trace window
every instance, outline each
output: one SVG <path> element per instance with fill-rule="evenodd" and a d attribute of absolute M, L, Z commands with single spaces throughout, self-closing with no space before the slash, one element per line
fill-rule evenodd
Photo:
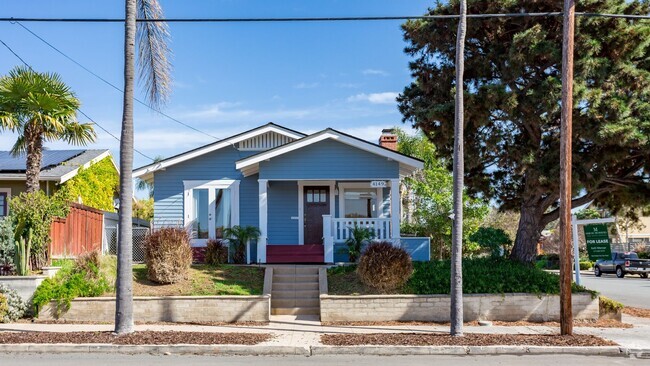
<path fill-rule="evenodd" d="M 8 215 L 8 201 L 10 197 L 10 191 L 11 190 L 7 189 L 0 188 L 0 218 L 4 217 Z"/>
<path fill-rule="evenodd" d="M 185 188 L 184 219 L 185 226 L 190 229 L 192 245 L 204 246 L 209 239 L 223 238 L 224 229 L 239 224 L 239 181 L 227 180 L 217 180 L 215 181 L 184 181 Z"/>
<path fill-rule="evenodd" d="M 344 214 L 345 218 L 368 218 L 377 217 L 377 189 L 367 188 L 349 188 L 344 190 L 344 204 L 345 210 Z"/>
<path fill-rule="evenodd" d="M 327 190 L 321 189 L 307 189 L 307 193 L 306 194 L 308 203 L 326 203 L 327 201 Z"/>

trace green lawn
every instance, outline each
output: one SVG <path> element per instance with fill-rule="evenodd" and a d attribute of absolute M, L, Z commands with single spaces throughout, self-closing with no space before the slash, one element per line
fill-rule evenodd
<path fill-rule="evenodd" d="M 529 265 L 502 259 L 477 258 L 463 260 L 463 293 L 516 293 L 559 294 L 559 277 Z M 404 287 L 396 290 L 392 294 L 449 294 L 451 278 L 450 271 L 450 261 L 414 262 L 414 272 Z M 357 266 L 346 266 L 344 267 L 335 267 L 328 269 L 328 293 L 334 295 L 352 295 L 379 294 L 380 292 L 361 283 L 355 271 Z M 573 284 L 573 292 L 591 292 L 583 287 Z"/>

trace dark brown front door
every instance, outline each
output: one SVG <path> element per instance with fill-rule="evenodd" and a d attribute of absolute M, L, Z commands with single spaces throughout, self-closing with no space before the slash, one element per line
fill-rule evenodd
<path fill-rule="evenodd" d="M 323 220 L 322 216 L 330 213 L 329 186 L 306 186 L 304 190 L 304 244 L 322 244 L 323 230 Z"/>

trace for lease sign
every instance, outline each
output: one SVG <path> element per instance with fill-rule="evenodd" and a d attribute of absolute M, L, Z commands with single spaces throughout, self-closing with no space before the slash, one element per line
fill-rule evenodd
<path fill-rule="evenodd" d="M 590 260 L 605 259 L 611 259 L 611 250 L 609 234 L 606 224 L 591 224 L 584 226 L 584 231 L 586 242 L 587 250 Z"/>

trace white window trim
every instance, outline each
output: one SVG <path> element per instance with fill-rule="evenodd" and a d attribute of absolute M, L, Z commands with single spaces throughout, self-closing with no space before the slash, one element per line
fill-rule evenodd
<path fill-rule="evenodd" d="M 220 180 L 183 180 L 184 190 L 184 200 L 183 221 L 185 229 L 189 227 L 191 220 L 191 215 L 193 211 L 191 195 L 193 189 L 230 189 L 231 199 L 231 225 L 234 226 L 239 225 L 240 219 L 240 213 L 239 190 L 240 180 L 231 180 L 224 179 Z M 206 239 L 191 239 L 191 243 L 193 247 L 205 246 L 207 241 Z M 209 239 L 214 239 L 214 230 L 209 230 Z M 214 209 L 214 203 L 210 201 L 209 205 Z"/>
<path fill-rule="evenodd" d="M 346 189 L 357 189 L 361 188 L 366 189 L 373 189 L 370 186 L 370 182 L 338 182 L 339 192 L 339 218 L 345 218 L 345 198 L 344 193 Z M 387 218 L 384 213 L 384 209 L 383 188 L 376 188 L 377 200 L 377 206 L 376 210 L 377 218 Z M 386 187 L 390 187 L 391 185 L 389 180 Z"/>
<path fill-rule="evenodd" d="M 299 245 L 304 245 L 304 186 L 329 186 L 329 193 L 330 215 L 335 218 L 335 191 L 336 181 L 332 180 L 308 180 L 310 181 L 298 180 L 298 231 Z"/>
<path fill-rule="evenodd" d="M 6 199 L 7 200 L 6 204 L 6 208 L 5 217 L 9 215 L 9 205 L 8 201 L 10 200 L 11 196 L 11 188 L 0 188 L 0 193 L 5 193 L 7 194 Z"/>

